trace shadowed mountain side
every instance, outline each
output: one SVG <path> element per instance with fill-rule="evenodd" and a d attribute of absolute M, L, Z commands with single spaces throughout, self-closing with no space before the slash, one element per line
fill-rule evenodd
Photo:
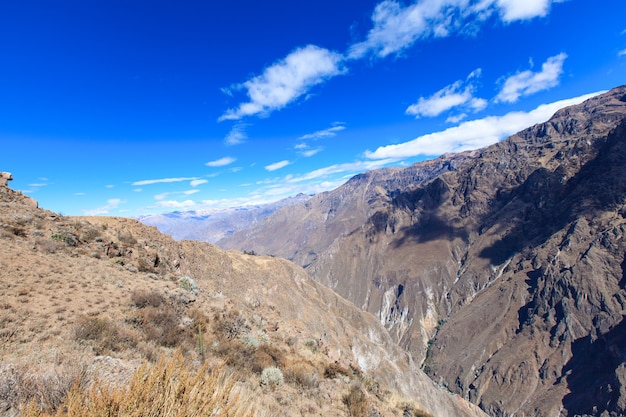
<path fill-rule="evenodd" d="M 548 122 L 534 126 L 480 152 L 479 156 L 454 172 L 446 172 L 427 184 L 396 196 L 387 207 L 372 215 L 362 227 L 336 241 L 307 269 L 320 281 L 377 316 L 395 338 L 418 358 L 427 358 L 424 366 L 436 381 L 478 404 L 492 415 L 508 415 L 515 412 L 548 416 L 558 412 L 569 389 L 565 383 L 555 384 L 571 354 L 571 341 L 597 331 L 600 322 L 613 327 L 622 320 L 621 287 L 624 258 L 623 228 L 626 179 L 624 148 L 625 86 L 556 113 Z"/>

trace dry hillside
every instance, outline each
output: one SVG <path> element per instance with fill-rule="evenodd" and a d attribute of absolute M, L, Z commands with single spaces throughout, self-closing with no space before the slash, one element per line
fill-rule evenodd
<path fill-rule="evenodd" d="M 361 416 L 485 415 L 459 397 L 437 388 L 393 341 L 376 319 L 309 278 L 303 269 L 285 260 L 223 251 L 207 243 L 187 241 L 178 242 L 134 220 L 119 218 L 71 218 L 40 209 L 33 200 L 0 183 L 0 414 L 5 416 L 50 414 L 61 415 L 102 415 L 104 409 L 113 415 L 145 415 L 155 409 L 155 415 Z"/>

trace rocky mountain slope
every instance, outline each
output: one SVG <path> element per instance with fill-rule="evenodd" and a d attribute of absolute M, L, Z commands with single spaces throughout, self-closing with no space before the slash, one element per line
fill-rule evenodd
<path fill-rule="evenodd" d="M 366 222 L 368 218 L 378 210 L 387 205 L 401 192 L 410 190 L 442 173 L 453 170 L 474 157 L 474 151 L 464 153 L 444 155 L 434 160 L 416 164 L 405 169 L 389 168 L 368 172 L 355 176 L 342 186 L 335 190 L 318 194 L 302 204 L 291 205 L 283 208 L 254 225 L 220 239 L 217 243 L 221 248 L 246 250 L 283 257 L 303 266 L 313 263 L 322 252 L 335 240 L 350 233 Z M 280 231 L 280 239 L 275 239 L 276 231 Z"/>
<path fill-rule="evenodd" d="M 248 410 L 245 415 L 272 416 L 368 416 L 485 415 L 476 407 L 436 386 L 398 346 L 376 319 L 313 280 L 303 269 L 285 260 L 224 251 L 206 243 L 190 241 L 178 242 L 132 219 L 97 217 L 89 218 L 67 217 L 37 208 L 37 202 L 7 187 L 4 180 L 0 187 L 0 415 L 38 415 L 26 403 L 49 413 L 65 414 L 63 405 L 69 391 L 94 384 L 126 384 L 142 362 L 152 363 L 163 355 L 176 358 L 175 351 L 183 352 L 185 366 L 202 371 L 202 362 L 212 369 L 226 369 L 235 376 L 225 396 Z M 93 397 L 109 391 L 87 390 L 87 406 L 106 403 Z M 187 379 L 173 379 L 168 382 L 186 383 Z M 156 394 L 142 394 L 149 401 Z"/>
<path fill-rule="evenodd" d="M 156 227 L 163 233 L 171 235 L 176 240 L 186 239 L 203 241 L 214 243 L 240 230 L 250 227 L 283 207 L 303 203 L 309 199 L 310 195 L 300 194 L 293 197 L 286 198 L 273 203 L 260 205 L 208 211 L 181 211 L 159 214 L 144 215 L 136 219 L 147 225 Z"/>
<path fill-rule="evenodd" d="M 525 130 L 500 143 L 481 150 L 477 156 L 450 172 L 443 173 L 429 182 L 395 193 L 375 207 L 367 220 L 327 241 L 330 245 L 322 250 L 313 245 L 299 247 L 297 253 L 315 252 L 314 258 L 307 260 L 293 255 L 318 280 L 376 316 L 399 342 L 419 359 L 432 378 L 495 416 L 624 415 L 626 404 L 626 341 L 622 330 L 625 311 L 626 153 L 626 87 L 619 87 L 579 105 L 560 110 L 547 122 Z M 253 229 L 260 246 L 249 245 L 253 249 L 272 244 L 268 234 Z M 325 198 L 339 198 L 340 189 Z M 288 240 L 307 239 L 290 234 Z M 298 219 L 283 219 L 284 224 Z"/>

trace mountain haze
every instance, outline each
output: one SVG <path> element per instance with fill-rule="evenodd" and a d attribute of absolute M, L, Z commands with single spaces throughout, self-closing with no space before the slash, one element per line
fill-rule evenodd
<path fill-rule="evenodd" d="M 373 171 L 322 197 L 337 204 L 301 205 L 280 211 L 252 229 L 235 234 L 243 239 L 226 245 L 287 257 L 301 264 L 319 281 L 376 316 L 403 347 L 415 355 L 432 378 L 495 416 L 622 415 L 626 410 L 626 340 L 622 329 L 626 295 L 624 288 L 626 215 L 626 87 L 620 87 L 581 104 L 560 110 L 547 122 L 533 126 L 497 144 L 490 146 L 421 182 L 407 182 L 401 189 L 381 187 L 370 205 L 355 211 L 355 185 L 364 179 L 386 178 L 387 171 Z M 308 218 L 330 219 L 327 233 L 312 239 L 295 233 Z M 278 229 L 289 232 L 276 239 Z"/>
<path fill-rule="evenodd" d="M 274 214 L 252 226 L 220 239 L 217 243 L 220 247 L 230 249 L 253 250 L 260 253 L 271 254 L 289 259 L 303 266 L 311 264 L 335 240 L 350 233 L 365 222 L 378 210 L 391 202 L 396 195 L 403 191 L 409 190 L 445 172 L 453 170 L 474 156 L 473 152 L 446 155 L 431 161 L 420 163 L 407 168 L 387 168 L 364 173 L 356 176 L 334 191 L 320 193 L 304 203 L 291 205 L 282 208 Z M 279 231 L 280 238 L 268 237 L 268 231 Z"/>
<path fill-rule="evenodd" d="M 153 214 L 141 216 L 136 219 L 147 225 L 156 227 L 163 233 L 171 235 L 176 240 L 190 239 L 214 243 L 223 238 L 242 229 L 247 228 L 270 215 L 280 208 L 287 206 L 305 202 L 309 199 L 310 195 L 300 194 L 294 197 L 283 199 L 277 202 L 260 205 L 208 211 L 180 211 L 161 214 Z"/>

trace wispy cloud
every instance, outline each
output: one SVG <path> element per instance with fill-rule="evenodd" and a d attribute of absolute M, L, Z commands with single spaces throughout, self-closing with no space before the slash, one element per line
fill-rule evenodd
<path fill-rule="evenodd" d="M 332 127 L 307 134 L 301 136 L 297 139 L 304 140 L 315 140 L 323 138 L 332 137 L 337 135 L 337 133 L 346 129 L 345 125 L 339 123 L 335 123 Z"/>
<path fill-rule="evenodd" d="M 420 39 L 441 38 L 464 31 L 475 32 L 478 26 L 494 14 L 499 15 L 501 20 L 507 23 L 519 20 L 526 20 L 547 15 L 553 0 L 419 0 L 405 7 L 400 2 L 393 0 L 384 0 L 376 6 L 372 15 L 373 28 L 369 31 L 365 40 L 354 44 L 348 49 L 348 58 L 353 59 L 360 59 L 370 55 L 382 58 L 392 54 L 398 54 L 411 46 Z"/>
<path fill-rule="evenodd" d="M 107 215 L 110 211 L 118 208 L 120 204 L 126 203 L 121 199 L 118 198 L 108 199 L 106 205 L 93 209 L 83 210 L 83 213 L 87 216 Z"/>
<path fill-rule="evenodd" d="M 224 143 L 229 146 L 236 145 L 243 143 L 247 140 L 248 137 L 245 130 L 250 124 L 239 122 L 234 125 L 231 130 L 225 138 Z"/>
<path fill-rule="evenodd" d="M 512 103 L 516 102 L 521 96 L 525 96 L 557 86 L 559 82 L 559 78 L 563 71 L 563 65 L 567 56 L 564 52 L 548 58 L 546 62 L 542 64 L 542 69 L 538 72 L 533 72 L 529 70 L 521 72 L 507 78 L 503 83 L 502 89 L 496 97 L 496 101 Z"/>
<path fill-rule="evenodd" d="M 622 49 L 624 50 L 620 50 L 618 53 L 619 58 L 620 57 L 626 55 L 626 49 Z"/>
<path fill-rule="evenodd" d="M 207 166 L 212 167 L 221 167 L 229 165 L 235 162 L 237 158 L 229 157 L 222 157 L 222 158 L 212 161 L 206 163 Z"/>
<path fill-rule="evenodd" d="M 341 164 L 336 164 L 311 171 L 302 175 L 289 178 L 287 182 L 291 183 L 295 183 L 313 180 L 339 174 L 347 174 L 354 175 L 369 170 L 376 169 L 397 161 L 399 158 L 392 157 L 390 158 L 377 158 L 377 160 L 363 161 L 358 161 Z"/>
<path fill-rule="evenodd" d="M 600 93 L 600 92 L 541 105 L 529 112 L 511 112 L 502 116 L 492 116 L 481 119 L 464 122 L 458 126 L 449 128 L 445 130 L 421 136 L 408 142 L 380 147 L 374 151 L 365 151 L 365 157 L 372 159 L 382 159 L 393 158 L 400 159 L 424 155 L 429 156 L 442 154 L 448 152 L 457 152 L 476 149 L 495 143 L 529 126 L 548 120 L 558 109 L 579 103 Z"/>
<path fill-rule="evenodd" d="M 449 85 L 438 91 L 429 97 L 420 97 L 417 103 L 410 105 L 406 110 L 406 114 L 413 115 L 416 119 L 422 117 L 434 117 L 439 115 L 454 108 L 461 108 L 464 110 L 476 112 L 484 109 L 488 104 L 485 99 L 474 97 L 475 86 L 472 81 L 481 75 L 481 68 L 470 73 L 465 81 L 459 80 Z"/>
<path fill-rule="evenodd" d="M 323 147 L 311 148 L 305 145 L 305 147 L 300 147 L 299 149 L 296 145 L 297 152 L 301 155 L 308 158 L 313 156 L 320 152 L 324 149 Z"/>
<path fill-rule="evenodd" d="M 174 178 L 168 178 L 156 179 L 144 180 L 136 181 L 131 184 L 134 186 L 140 186 L 156 184 L 161 183 L 170 183 L 188 181 L 192 181 L 198 179 L 195 177 L 176 177 Z"/>
<path fill-rule="evenodd" d="M 238 120 L 244 117 L 269 113 L 275 110 L 280 109 L 307 93 L 313 87 L 335 76 L 344 73 L 343 60 L 342 55 L 314 45 L 310 45 L 297 49 L 282 59 L 265 69 L 263 73 L 237 86 L 237 88 L 246 90 L 249 101 L 241 104 L 237 108 L 228 110 L 217 120 Z"/>
<path fill-rule="evenodd" d="M 204 179 L 195 179 L 190 182 L 190 186 L 195 187 L 196 187 L 200 185 L 204 184 L 208 182 L 208 180 Z"/>
<path fill-rule="evenodd" d="M 266 170 L 271 172 L 282 168 L 291 164 L 291 162 L 287 160 L 284 160 L 270 164 L 266 166 L 265 167 Z"/>

